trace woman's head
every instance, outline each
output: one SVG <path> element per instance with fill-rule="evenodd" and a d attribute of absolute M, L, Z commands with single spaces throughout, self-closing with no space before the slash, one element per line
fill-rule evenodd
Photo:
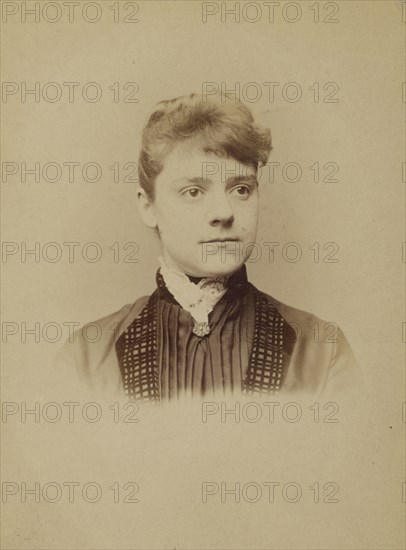
<path fill-rule="evenodd" d="M 194 276 L 228 275 L 239 269 L 250 256 L 256 237 L 258 209 L 257 168 L 266 162 L 271 148 L 270 132 L 260 130 L 255 124 L 249 110 L 243 105 L 225 96 L 218 96 L 205 101 L 199 96 L 194 94 L 172 100 L 160 102 L 151 116 L 143 133 L 143 141 L 139 167 L 141 189 L 138 194 L 140 210 L 145 223 L 158 231 L 163 249 L 164 258 L 169 266 Z"/>
<path fill-rule="evenodd" d="M 228 157 L 247 165 L 252 165 L 256 168 L 266 163 L 271 149 L 271 138 L 269 129 L 260 129 L 255 123 L 249 109 L 242 103 L 224 94 L 217 94 L 204 99 L 201 95 L 192 94 L 158 102 L 143 131 L 141 152 L 139 158 L 139 172 L 140 184 L 150 199 L 155 198 L 155 181 L 162 169 L 167 155 L 180 145 L 189 147 L 204 153 L 210 153 L 220 157 Z"/>

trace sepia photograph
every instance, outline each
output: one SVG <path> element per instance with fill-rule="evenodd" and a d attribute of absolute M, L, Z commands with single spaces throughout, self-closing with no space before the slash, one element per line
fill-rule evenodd
<path fill-rule="evenodd" d="M 140 217 L 147 227 L 156 230 L 161 245 L 160 268 L 156 275 L 157 290 L 149 297 L 141 298 L 117 312 L 80 329 L 69 343 L 58 361 L 71 364 L 69 377 L 77 373 L 86 385 L 113 394 L 120 384 L 128 398 L 139 400 L 155 400 L 227 394 L 272 395 L 282 390 L 286 393 L 305 393 L 318 397 L 323 393 L 350 392 L 360 383 L 359 368 L 346 338 L 333 323 L 329 323 L 330 334 L 321 347 L 314 337 L 314 327 L 327 324 L 315 316 L 279 302 L 249 284 L 245 262 L 258 250 L 256 240 L 258 220 L 258 171 L 267 164 L 271 148 L 271 133 L 256 127 L 250 110 L 239 100 L 225 94 L 211 95 L 206 92 L 202 95 L 193 94 L 159 102 L 144 128 L 139 162 L 139 188 L 137 194 Z M 292 260 L 297 258 L 296 242 L 289 245 Z M 86 336 L 97 330 L 97 341 Z M 262 248 L 269 247 L 271 243 L 263 241 Z"/>
<path fill-rule="evenodd" d="M 7 550 L 402 550 L 405 546 L 406 463 L 405 292 L 405 131 L 406 81 L 405 48 L 406 2 L 402 0 L 271 1 L 128 0 L 1 0 L 2 346 L 1 360 L 2 496 L 1 547 Z"/>

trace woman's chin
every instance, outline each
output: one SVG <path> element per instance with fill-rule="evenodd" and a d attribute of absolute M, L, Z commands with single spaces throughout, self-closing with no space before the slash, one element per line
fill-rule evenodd
<path fill-rule="evenodd" d="M 229 262 L 222 262 L 208 261 L 208 262 L 197 267 L 193 270 L 195 274 L 189 273 L 188 274 L 198 277 L 221 277 L 230 276 L 241 268 L 244 263 Z"/>

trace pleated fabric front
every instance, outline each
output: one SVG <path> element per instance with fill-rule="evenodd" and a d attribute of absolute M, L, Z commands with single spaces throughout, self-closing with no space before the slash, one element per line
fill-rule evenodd
<path fill-rule="evenodd" d="M 241 388 L 248 366 L 253 341 L 255 318 L 255 301 L 251 286 L 247 283 L 245 267 L 229 280 L 230 287 L 227 292 L 215 306 L 209 315 L 210 333 L 202 338 L 193 333 L 194 321 L 191 315 L 180 306 L 166 287 L 161 275 L 157 276 L 158 290 L 157 315 L 159 384 L 161 399 L 171 400 L 183 397 L 218 396 L 224 394 L 241 393 Z"/>

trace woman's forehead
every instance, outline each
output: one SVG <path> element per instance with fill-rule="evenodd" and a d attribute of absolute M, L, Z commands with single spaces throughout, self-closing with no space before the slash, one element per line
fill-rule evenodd
<path fill-rule="evenodd" d="M 194 148 L 179 146 L 171 151 L 166 157 L 163 163 L 163 167 L 161 174 L 165 173 L 166 178 L 172 175 L 177 178 L 185 178 L 190 179 L 199 178 L 221 177 L 225 181 L 228 176 L 240 177 L 247 176 L 255 176 L 257 172 L 256 167 L 252 164 L 245 164 L 232 157 L 205 151 Z"/>

